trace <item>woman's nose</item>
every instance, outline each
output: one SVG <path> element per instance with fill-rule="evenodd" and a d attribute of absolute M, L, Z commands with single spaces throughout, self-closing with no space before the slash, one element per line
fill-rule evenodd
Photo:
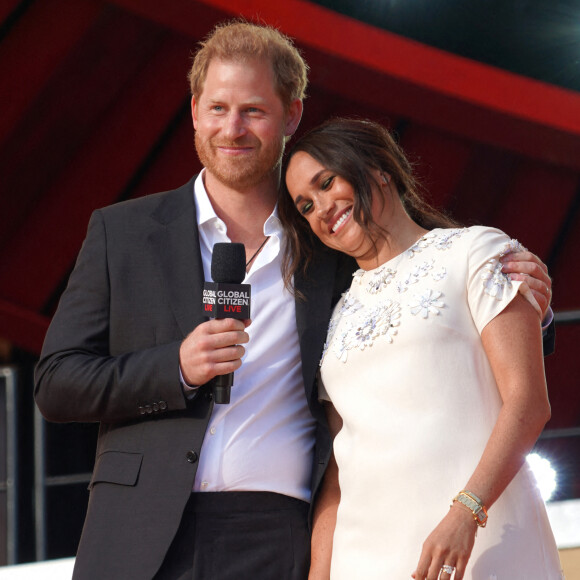
<path fill-rule="evenodd" d="M 327 196 L 322 196 L 318 201 L 316 210 L 317 216 L 321 219 L 323 219 L 330 215 L 334 207 L 334 202 Z"/>

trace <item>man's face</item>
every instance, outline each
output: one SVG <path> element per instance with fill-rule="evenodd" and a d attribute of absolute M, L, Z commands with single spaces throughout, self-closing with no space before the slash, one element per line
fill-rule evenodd
<path fill-rule="evenodd" d="M 210 62 L 202 94 L 191 102 L 194 125 L 196 149 L 201 162 L 212 176 L 225 185 L 240 190 L 257 185 L 270 178 L 279 166 L 284 148 L 284 137 L 293 133 L 299 122 L 302 108 L 299 100 L 295 101 L 287 112 L 275 90 L 273 73 L 269 62 L 257 60 L 242 63 L 217 59 Z"/>

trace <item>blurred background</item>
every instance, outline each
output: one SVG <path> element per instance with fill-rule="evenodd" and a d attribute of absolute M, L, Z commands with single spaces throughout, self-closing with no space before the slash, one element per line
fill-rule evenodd
<path fill-rule="evenodd" d="M 294 39 L 312 69 L 300 133 L 331 115 L 348 115 L 376 119 L 393 129 L 412 160 L 432 202 L 468 225 L 479 223 L 502 228 L 540 256 L 548 266 L 553 280 L 553 305 L 557 326 L 556 353 L 545 360 L 553 415 L 536 447 L 536 460 L 553 491 L 548 504 L 564 562 L 580 579 L 580 375 L 579 368 L 580 309 L 580 1 L 576 0 L 270 0 L 21 0 L 1 0 L 0 5 L 0 543 L 0 566 L 74 556 L 87 504 L 87 487 L 94 459 L 96 424 L 57 425 L 45 423 L 34 410 L 32 373 L 47 328 L 83 240 L 91 211 L 104 205 L 180 186 L 200 169 L 194 147 L 186 73 L 197 44 L 217 22 L 237 16 L 274 25 Z"/>

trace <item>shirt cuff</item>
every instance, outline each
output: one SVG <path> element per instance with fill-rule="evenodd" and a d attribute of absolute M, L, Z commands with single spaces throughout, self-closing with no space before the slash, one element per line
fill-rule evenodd
<path fill-rule="evenodd" d="M 550 306 L 543 321 L 542 322 L 542 331 L 544 335 L 552 322 L 554 318 L 554 314 L 551 308 Z"/>
<path fill-rule="evenodd" d="M 185 397 L 189 400 L 192 400 L 196 395 L 199 389 L 199 386 L 193 385 L 189 385 L 184 379 L 181 367 L 179 369 L 180 379 Z"/>

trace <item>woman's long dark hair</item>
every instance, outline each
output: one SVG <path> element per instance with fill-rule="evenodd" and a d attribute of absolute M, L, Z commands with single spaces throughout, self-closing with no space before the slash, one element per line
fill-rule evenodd
<path fill-rule="evenodd" d="M 287 235 L 287 248 L 283 263 L 283 274 L 286 287 L 290 288 L 293 274 L 302 266 L 305 272 L 312 257 L 315 237 L 307 221 L 296 208 L 286 186 L 286 174 L 288 165 L 293 156 L 300 151 L 305 152 L 326 168 L 351 184 L 355 192 L 353 215 L 354 219 L 372 239 L 385 234 L 382 228 L 374 222 L 371 212 L 373 191 L 380 191 L 380 187 L 371 172 L 375 170 L 390 176 L 407 213 L 417 224 L 426 229 L 454 227 L 458 224 L 453 220 L 427 203 L 418 193 L 418 187 L 411 164 L 388 130 L 378 123 L 366 120 L 342 118 L 334 118 L 309 131 L 296 142 L 290 150 L 284 166 L 278 204 L 279 215 Z"/>

